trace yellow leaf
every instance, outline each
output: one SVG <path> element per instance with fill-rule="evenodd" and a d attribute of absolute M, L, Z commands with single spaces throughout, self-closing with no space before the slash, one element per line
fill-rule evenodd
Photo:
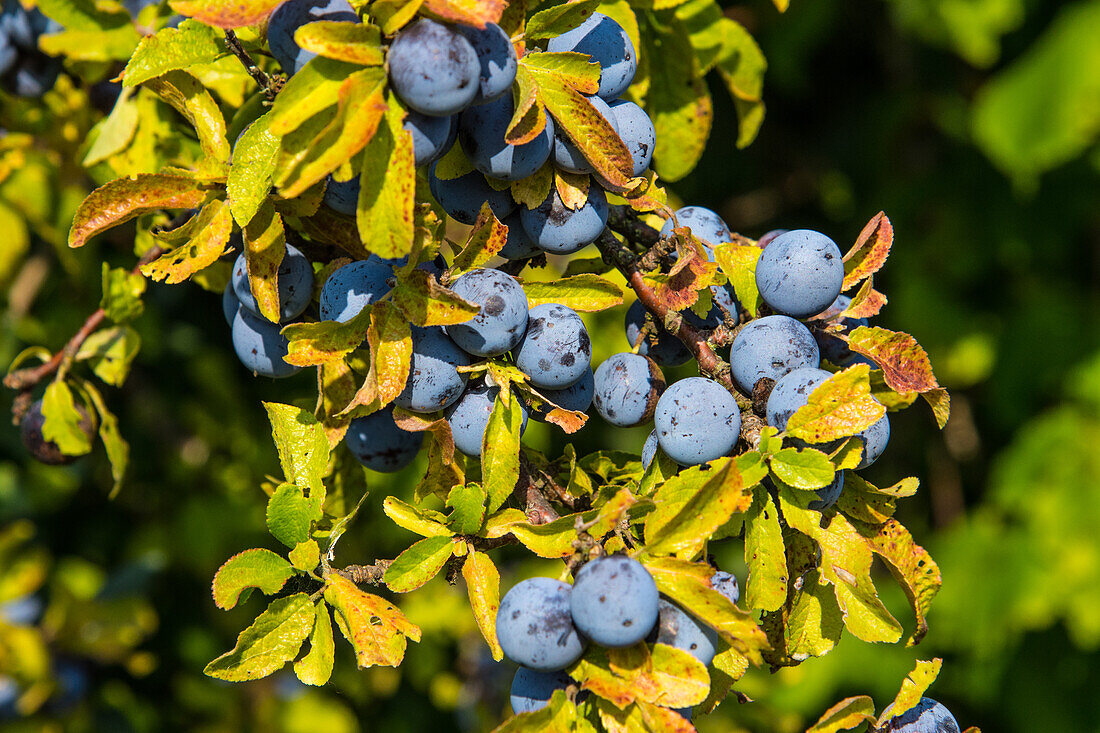
<path fill-rule="evenodd" d="M 278 270 L 286 252 L 285 234 L 281 218 L 276 212 L 270 200 L 266 200 L 243 231 L 243 235 L 250 288 L 261 314 L 271 322 L 278 323 L 281 319 L 281 308 L 278 284 Z"/>
<path fill-rule="evenodd" d="M 384 598 L 363 592 L 350 580 L 332 572 L 326 579 L 324 598 L 334 609 L 338 625 L 355 650 L 358 667 L 365 668 L 378 665 L 396 667 L 403 661 L 408 638 L 419 643 L 421 636 L 420 628 L 408 621 L 401 611 Z"/>
<path fill-rule="evenodd" d="M 404 110 L 394 96 L 390 95 L 384 121 L 370 140 L 365 149 L 356 219 L 361 240 L 367 249 L 383 258 L 389 259 L 402 257 L 410 254 L 413 244 L 415 192 L 415 165 L 412 136 L 403 126 Z"/>
<path fill-rule="evenodd" d="M 471 548 L 463 565 L 462 572 L 467 588 L 471 606 L 478 626 L 490 649 L 494 660 L 500 662 L 504 656 L 496 635 L 496 617 L 500 601 L 499 574 L 495 565 L 488 555 Z"/>
<path fill-rule="evenodd" d="M 232 231 L 232 219 L 228 205 L 223 200 L 214 200 L 207 205 L 194 217 L 196 230 L 188 242 L 184 243 L 153 261 L 142 266 L 141 273 L 156 281 L 164 281 L 170 284 L 178 284 L 214 263 L 224 252 Z"/>

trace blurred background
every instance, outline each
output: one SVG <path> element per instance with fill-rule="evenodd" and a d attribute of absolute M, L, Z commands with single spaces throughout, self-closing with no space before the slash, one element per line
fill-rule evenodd
<path fill-rule="evenodd" d="M 944 657 L 943 671 L 929 694 L 950 706 L 961 724 L 987 731 L 1100 731 L 1100 229 L 1100 2 L 1039 0 L 796 0 L 783 16 L 764 0 L 752 0 L 726 10 L 756 36 L 770 64 L 765 83 L 767 117 L 757 142 L 737 151 L 735 112 L 715 83 L 715 129 L 699 169 L 670 188 L 682 201 L 716 208 L 736 231 L 755 237 L 777 227 L 821 229 L 846 249 L 873 214 L 884 209 L 895 226 L 895 249 L 875 285 L 890 298 L 877 324 L 911 333 L 928 349 L 940 381 L 952 392 L 952 419 L 940 433 L 922 403 L 894 418 L 892 445 L 867 476 L 877 484 L 918 475 L 922 489 L 897 514 L 940 564 L 945 584 L 929 617 L 931 631 L 918 648 L 874 646 L 847 637 L 831 655 L 779 673 L 753 669 L 739 686 L 755 703 L 728 702 L 698 724 L 700 731 L 800 731 L 847 694 L 871 694 L 880 708 L 890 701 L 916 658 Z M 233 355 L 218 296 L 193 286 L 151 286 L 138 328 L 144 344 L 126 388 L 106 395 L 132 445 L 132 474 L 117 498 L 108 500 L 112 477 L 102 451 L 67 468 L 46 468 L 25 457 L 15 428 L 0 429 L 0 730 L 143 731 L 468 731 L 490 729 L 506 712 L 511 665 L 491 662 L 461 589 L 439 580 L 399 601 L 424 634 L 400 669 L 356 670 L 347 645 L 338 645 L 335 682 L 319 690 L 303 688 L 289 671 L 259 682 L 232 686 L 202 676 L 203 665 L 229 647 L 261 607 L 255 599 L 230 612 L 217 611 L 208 595 L 213 572 L 230 554 L 274 543 L 264 530 L 262 480 L 279 469 L 260 400 L 310 404 L 316 386 L 308 373 L 280 382 L 252 379 Z M 5 238 L 0 244 L 0 365 L 31 343 L 59 348 L 99 302 L 101 261 L 132 267 L 132 230 L 76 252 L 63 247 L 64 234 L 85 184 L 72 166 L 92 114 L 71 94 L 47 98 L 62 123 L 47 131 L 55 149 L 10 171 L 0 187 Z M 392 556 L 413 540 L 379 511 L 385 495 L 409 496 L 422 464 L 398 474 L 364 476 L 369 495 L 357 524 L 340 546 L 344 564 Z M 574 438 L 579 454 L 603 447 L 639 450 L 646 430 L 608 432 L 597 418 Z M 627 346 L 618 309 L 588 320 L 599 360 Z M 549 568 L 506 549 L 499 556 L 504 586 Z M 533 423 L 525 442 L 555 456 L 565 437 Z M 729 539 L 714 549 L 720 561 L 744 578 L 741 543 Z M 886 578 L 879 586 L 896 617 L 913 625 L 900 590 Z M 0 123 L 25 111 L 4 96 Z M 21 239 L 22 216 L 39 235 Z"/>

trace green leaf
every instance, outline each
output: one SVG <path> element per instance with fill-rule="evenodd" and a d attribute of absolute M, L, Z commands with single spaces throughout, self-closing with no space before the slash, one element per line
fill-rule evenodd
<path fill-rule="evenodd" d="M 855 435 L 871 426 L 885 415 L 886 408 L 871 396 L 868 364 L 857 364 L 834 375 L 816 387 L 809 395 L 806 404 L 798 408 L 787 421 L 786 432 L 793 438 L 813 443 L 824 443 Z"/>
<path fill-rule="evenodd" d="M 574 553 L 572 544 L 576 537 L 575 525 L 578 519 L 587 526 L 589 534 L 594 537 L 602 537 L 612 531 L 627 513 L 638 501 L 627 488 L 622 488 L 601 507 L 581 513 L 566 515 L 546 524 L 531 524 L 524 513 L 516 509 L 506 509 L 487 520 L 485 533 L 488 538 L 495 538 L 510 534 L 537 556 L 545 558 L 562 558 Z"/>
<path fill-rule="evenodd" d="M 362 23 L 343 21 L 318 21 L 299 26 L 294 33 L 294 40 L 301 48 L 324 57 L 364 66 L 381 65 L 383 61 L 380 29 L 375 26 Z"/>
<path fill-rule="evenodd" d="M 203 153 L 200 163 L 200 170 L 220 175 L 225 173 L 230 157 L 230 147 L 226 137 L 226 126 L 224 118 L 212 95 L 194 76 L 184 70 L 174 70 L 148 81 L 145 85 L 179 112 L 194 128 Z"/>
<path fill-rule="evenodd" d="M 693 68 L 694 56 L 686 30 L 681 22 L 673 18 L 667 25 L 652 27 L 653 32 L 646 35 L 641 54 L 650 60 L 650 86 L 647 101 L 647 110 L 655 125 L 657 142 L 654 154 L 654 168 L 665 181 L 679 181 L 694 168 L 701 157 L 711 130 L 713 115 L 712 102 L 706 85 Z"/>
<path fill-rule="evenodd" d="M 522 284 L 530 307 L 546 303 L 559 303 L 580 312 L 594 312 L 608 309 L 623 304 L 623 291 L 617 284 L 593 274 L 583 274 L 562 278 L 549 282 L 526 282 Z"/>
<path fill-rule="evenodd" d="M 500 596 L 499 583 L 499 573 L 491 558 L 486 554 L 469 547 L 461 572 L 466 583 L 471 607 L 477 624 L 491 651 L 493 659 L 498 662 L 503 659 L 503 653 L 496 635 L 496 618 L 499 607 Z"/>
<path fill-rule="evenodd" d="M 235 648 L 209 663 L 203 671 L 206 675 L 226 681 L 245 681 L 259 679 L 270 675 L 296 656 L 313 627 L 315 619 L 313 604 L 306 594 L 300 593 L 274 600 L 264 612 L 246 629 L 240 634 Z"/>
<path fill-rule="evenodd" d="M 171 284 L 178 284 L 215 263 L 225 252 L 232 233 L 233 224 L 229 208 L 223 200 L 215 199 L 202 208 L 193 219 L 194 225 L 187 229 L 194 233 L 189 240 L 153 261 L 142 266 L 141 271 L 146 277 Z"/>
<path fill-rule="evenodd" d="M 102 8 L 98 3 L 86 1 L 78 2 L 71 0 L 37 0 L 36 5 L 42 13 L 62 26 L 68 28 L 85 31 L 107 30 L 132 24 L 128 13 L 116 3 L 113 10 L 109 4 Z"/>
<path fill-rule="evenodd" d="M 99 304 L 109 319 L 120 324 L 125 323 L 138 317 L 143 313 L 144 305 L 141 298 L 147 288 L 145 278 L 120 268 L 113 269 L 103 262 L 102 289 L 103 294 Z"/>
<path fill-rule="evenodd" d="M 230 209 L 237 224 L 242 227 L 246 226 L 259 209 L 262 202 L 270 193 L 280 142 L 279 138 L 270 131 L 274 112 L 269 112 L 250 124 L 241 134 L 234 145 L 227 181 L 227 192 Z"/>
<path fill-rule="evenodd" d="M 734 460 L 726 457 L 706 465 L 709 470 L 701 472 L 702 484 L 698 480 L 681 482 L 678 475 L 661 487 L 653 497 L 662 515 L 661 520 L 654 520 L 657 512 L 650 514 L 646 522 L 646 552 L 653 554 L 674 554 L 684 559 L 693 559 L 702 551 L 708 538 L 736 512 L 742 512 L 749 508 L 753 494 L 746 490 Z M 699 487 L 685 491 L 680 487 L 684 484 Z M 677 488 L 669 490 L 670 484 Z"/>
<path fill-rule="evenodd" d="M 326 472 L 330 450 L 323 427 L 310 412 L 290 405 L 264 402 L 272 428 L 272 434 L 286 481 L 311 490 L 311 498 L 323 500 L 324 490 L 322 479 Z"/>
<path fill-rule="evenodd" d="M 387 586 L 395 592 L 406 593 L 421 587 L 435 576 L 452 556 L 455 544 L 452 538 L 444 536 L 423 538 L 400 554 L 386 570 L 384 580 Z"/>
<path fill-rule="evenodd" d="M 448 517 L 448 526 L 458 534 L 472 535 L 479 532 L 484 521 L 486 513 L 485 501 L 487 497 L 485 490 L 478 484 L 474 483 L 455 485 L 450 491 L 445 505 L 453 510 Z"/>
<path fill-rule="evenodd" d="M 235 607 L 246 590 L 256 588 L 266 595 L 274 595 L 283 588 L 287 580 L 294 575 L 294 569 L 283 557 L 267 549 L 255 548 L 238 553 L 225 562 L 218 570 L 213 580 L 212 593 L 215 604 L 219 608 L 227 610 Z"/>
<path fill-rule="evenodd" d="M 452 291 L 439 284 L 431 274 L 422 270 L 415 269 L 400 276 L 396 286 L 391 293 L 392 300 L 412 324 L 420 326 L 448 325 L 467 322 L 480 312 L 480 306 L 465 300 Z"/>
<path fill-rule="evenodd" d="M 338 625 L 355 650 L 358 667 L 363 668 L 378 665 L 397 667 L 403 661 L 408 638 L 418 642 L 421 637 L 421 629 L 413 624 L 390 602 L 379 596 L 363 592 L 351 581 L 333 572 L 327 577 L 324 592 L 324 599 L 333 607 Z"/>
<path fill-rule="evenodd" d="M 1094 103 L 1100 93 L 1100 49 L 1094 41 L 1100 33 L 1100 2 L 1063 3 L 1060 11 L 1039 39 L 1030 45 L 1022 56 L 995 75 L 977 94 L 973 104 L 972 130 L 976 143 L 995 165 L 1023 186 L 1034 186 L 1038 176 L 1076 158 L 1093 146 L 1100 131 L 1100 111 Z"/>
<path fill-rule="evenodd" d="M 281 332 L 288 342 L 288 352 L 284 360 L 288 363 L 303 367 L 320 365 L 340 360 L 364 344 L 371 321 L 372 311 L 369 307 L 364 307 L 358 314 L 346 321 L 323 321 L 291 324 L 284 327 Z"/>
<path fill-rule="evenodd" d="M 269 500 L 266 515 L 267 526 L 272 535 L 286 546 L 293 548 L 309 539 L 309 535 L 312 522 L 320 518 L 321 514 L 320 503 L 306 497 L 301 488 L 293 484 L 286 483 L 279 486 Z"/>
<path fill-rule="evenodd" d="M 288 555 L 292 565 L 297 569 L 307 573 L 312 571 L 316 568 L 320 561 L 320 550 L 316 540 L 310 539 L 296 545 Z"/>
<path fill-rule="evenodd" d="M 575 0 L 575 1 L 551 7 L 533 14 L 527 21 L 524 34 L 526 39 L 530 40 L 547 39 L 558 36 L 581 25 L 600 5 L 600 0 Z"/>
<path fill-rule="evenodd" d="M 166 209 L 173 210 L 193 209 L 200 205 L 213 185 L 195 178 L 189 174 L 166 173 L 162 174 L 139 174 L 133 177 L 116 179 L 96 189 L 84 199 L 76 211 L 68 238 L 69 246 L 75 248 L 83 246 L 92 237 L 110 228 L 117 226 L 142 214 Z"/>
<path fill-rule="evenodd" d="M 444 523 L 445 519 L 442 514 L 431 510 L 421 510 L 390 495 L 383 502 L 383 511 L 395 524 L 407 530 L 425 537 L 449 537 L 454 534 Z"/>
<path fill-rule="evenodd" d="M 413 243 L 415 192 L 415 165 L 412 135 L 402 126 L 405 112 L 392 92 L 385 105 L 385 117 L 365 147 L 356 214 L 357 227 L 362 241 L 370 251 L 383 258 L 398 258 L 410 254 Z"/>
<path fill-rule="evenodd" d="M 710 582 L 715 570 L 710 565 L 671 558 L 641 558 L 642 562 L 653 578 L 660 592 L 690 613 L 715 629 L 724 640 L 753 663 L 759 665 L 762 661 L 761 650 L 768 647 L 767 637 L 749 614 L 738 608 L 724 595 L 713 588 Z"/>
<path fill-rule="evenodd" d="M 46 441 L 55 443 L 63 454 L 70 456 L 78 456 L 88 454 L 92 448 L 91 428 L 85 412 L 78 411 L 76 399 L 70 386 L 65 381 L 57 380 L 48 384 L 43 397 L 42 412 L 44 419 L 42 430 L 43 437 Z"/>
<path fill-rule="evenodd" d="M 758 290 L 755 277 L 756 265 L 762 250 L 757 246 L 726 243 L 713 248 L 715 260 L 733 287 L 738 301 L 754 318 L 758 316 L 763 302 Z"/>
<path fill-rule="evenodd" d="M 482 470 L 483 486 L 489 500 L 488 507 L 489 512 L 495 512 L 510 496 L 519 479 L 519 454 L 523 420 L 523 414 L 516 395 L 511 392 L 506 399 L 502 391 L 497 396 L 484 432 L 482 446 Z"/>
<path fill-rule="evenodd" d="M 130 447 L 126 440 L 122 437 L 117 418 L 111 413 L 98 389 L 90 383 L 84 383 L 83 390 L 92 403 L 99 417 L 99 436 L 105 450 L 111 468 L 113 483 L 110 498 L 114 498 L 120 489 L 129 465 Z"/>
<path fill-rule="evenodd" d="M 780 608 L 787 599 L 788 571 L 778 509 L 767 490 L 758 484 L 753 490 L 753 503 L 744 518 L 745 534 L 744 554 L 749 571 L 745 596 L 745 603 L 749 608 L 774 611 Z"/>
<path fill-rule="evenodd" d="M 835 468 L 827 455 L 813 448 L 801 449 L 790 447 L 779 450 L 769 458 L 769 464 L 772 471 L 781 481 L 798 489 L 810 490 L 827 486 L 834 478 Z"/>
<path fill-rule="evenodd" d="M 122 74 L 124 87 L 133 87 L 172 70 L 185 69 L 197 64 L 210 63 L 229 54 L 222 35 L 219 30 L 187 18 L 176 28 L 167 27 L 154 34 L 143 38 L 128 62 Z"/>
<path fill-rule="evenodd" d="M 136 102 L 134 89 L 128 87 L 123 89 L 109 115 L 97 124 L 94 130 L 95 138 L 82 162 L 83 167 L 88 168 L 109 158 L 129 146 L 137 131 L 139 119 L 139 108 Z"/>
<path fill-rule="evenodd" d="M 320 687 L 329 681 L 333 669 L 335 648 L 331 620 L 327 604 L 322 600 L 315 605 L 315 621 L 309 637 L 310 651 L 303 657 L 294 663 L 294 671 L 298 679 L 304 684 Z"/>
<path fill-rule="evenodd" d="M 872 551 L 862 536 L 842 514 L 837 515 L 823 528 L 820 512 L 805 508 L 810 499 L 805 496 L 799 496 L 787 486 L 779 486 L 779 502 L 783 515 L 789 526 L 814 540 L 821 549 L 820 569 L 823 579 L 832 584 L 848 630 L 863 641 L 892 643 L 900 640 L 902 628 L 879 599 L 871 577 Z"/>
<path fill-rule="evenodd" d="M 859 726 L 868 721 L 874 722 L 874 701 L 868 696 L 854 696 L 841 701 L 825 712 L 817 722 L 807 730 L 807 733 L 833 733 L 844 730 L 850 730 Z"/>
<path fill-rule="evenodd" d="M 104 382 L 113 386 L 120 387 L 125 381 L 132 362 L 141 347 L 140 335 L 130 326 L 117 326 L 96 331 L 84 341 L 76 355 L 76 359 L 89 362 L 94 373 Z"/>
<path fill-rule="evenodd" d="M 880 725 L 887 723 L 887 711 L 891 718 L 900 716 L 910 710 L 918 704 L 928 688 L 937 678 L 942 666 L 942 659 L 936 658 L 930 661 L 916 660 L 915 667 L 903 681 L 900 690 L 888 710 L 883 713 Z"/>

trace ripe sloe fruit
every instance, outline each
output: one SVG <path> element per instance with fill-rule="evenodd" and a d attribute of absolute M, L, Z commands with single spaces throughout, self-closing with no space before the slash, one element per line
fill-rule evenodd
<path fill-rule="evenodd" d="M 528 319 L 527 299 L 521 285 L 510 275 L 495 269 L 478 268 L 462 274 L 452 285 L 452 290 L 461 297 L 480 306 L 482 310 L 472 319 L 464 323 L 446 326 L 446 332 L 460 348 L 476 356 L 493 356 L 504 353 L 517 345 L 523 337 Z"/>
<path fill-rule="evenodd" d="M 622 352 L 611 356 L 596 369 L 594 376 L 594 389 L 593 402 L 598 412 L 607 422 L 620 427 L 632 427 L 646 422 L 652 418 L 659 399 L 665 388 L 665 381 L 660 369 L 650 358 L 630 353 Z"/>
<path fill-rule="evenodd" d="M 497 616 L 497 636 L 505 655 L 514 662 L 535 671 L 551 672 L 563 669 L 579 659 L 584 650 L 585 643 L 575 627 L 571 613 L 571 585 L 551 578 L 537 577 L 520 582 L 511 588 L 501 601 Z"/>
<path fill-rule="evenodd" d="M 658 616 L 659 596 L 655 582 L 646 569 L 638 561 L 622 555 L 600 557 L 584 565 L 576 575 L 571 598 L 572 617 L 577 629 L 587 638 L 599 645 L 613 648 L 630 646 L 645 638 L 653 628 Z"/>
<path fill-rule="evenodd" d="M 420 18 L 404 28 L 390 47 L 387 60 L 391 84 L 395 92 L 407 106 L 422 114 L 440 116 L 456 114 L 471 104 L 478 93 L 481 68 L 476 51 L 466 38 L 452 27 L 426 18 Z"/>
<path fill-rule="evenodd" d="M 455 402 L 462 394 L 467 382 L 467 375 L 457 371 L 457 367 L 470 365 L 470 357 L 449 338 L 440 327 L 429 327 L 425 328 L 412 326 L 413 351 L 408 379 L 404 389 L 395 401 L 396 405 L 415 412 L 432 412 L 446 408 Z"/>
<path fill-rule="evenodd" d="M 654 417 L 659 446 L 668 456 L 681 465 L 697 465 L 729 454 L 737 443 L 741 422 L 740 411 L 732 394 L 716 381 L 701 377 L 691 377 L 674 383 L 664 393 L 658 402 Z"/>
<path fill-rule="evenodd" d="M 792 371 L 800 368 L 817 368 L 820 364 L 820 353 L 811 333 L 802 323 L 784 315 L 773 315 L 757 319 L 744 326 L 735 339 L 731 348 L 730 359 L 732 374 L 737 386 L 746 394 L 752 394 L 753 387 L 759 379 L 767 377 L 776 381 Z"/>
<path fill-rule="evenodd" d="M 818 232 L 810 230 L 793 230 L 776 237 L 763 251 L 757 263 L 755 278 L 762 299 L 775 311 L 798 318 L 806 318 L 819 313 L 829 307 L 840 293 L 844 276 L 844 266 L 839 248 L 832 239 Z"/>
<path fill-rule="evenodd" d="M 394 421 L 392 407 L 386 407 L 369 415 L 351 420 L 345 440 L 350 451 L 361 464 L 375 471 L 386 473 L 396 472 L 407 466 L 414 460 L 422 445 L 424 432 L 408 432 L 399 428 Z"/>
<path fill-rule="evenodd" d="M 583 321 L 574 310 L 563 305 L 547 303 L 536 306 L 529 311 L 526 332 L 513 353 L 517 367 L 527 375 L 534 387 L 550 389 L 563 389 L 576 382 L 590 369 L 591 355 L 591 342 Z"/>

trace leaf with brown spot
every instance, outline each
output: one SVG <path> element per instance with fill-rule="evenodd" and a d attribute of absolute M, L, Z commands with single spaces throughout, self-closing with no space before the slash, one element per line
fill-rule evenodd
<path fill-rule="evenodd" d="M 399 276 L 397 283 L 392 292 L 392 301 L 404 314 L 411 323 L 420 326 L 433 326 L 457 324 L 467 322 L 480 312 L 480 306 L 465 300 L 449 289 L 440 284 L 433 275 L 423 270 L 415 269 Z"/>
<path fill-rule="evenodd" d="M 692 491 L 670 502 L 675 513 L 669 511 L 661 524 L 646 522 L 646 541 L 645 552 L 657 555 L 675 555 L 683 559 L 694 559 L 703 549 L 708 538 L 735 513 L 745 512 L 751 505 L 753 497 L 751 487 L 745 487 L 735 461 L 728 457 L 712 462 L 704 480 Z M 660 501 L 663 497 L 660 488 L 654 500 Z"/>
<path fill-rule="evenodd" d="M 739 245 L 732 243 L 723 243 L 714 248 L 715 260 L 733 287 L 739 303 L 748 311 L 751 316 L 756 317 L 763 302 L 756 284 L 755 276 L 756 266 L 762 250 L 758 247 L 751 245 Z"/>
<path fill-rule="evenodd" d="M 661 644 L 655 645 L 652 652 L 643 642 L 630 647 L 590 652 L 568 671 L 570 676 L 581 683 L 582 687 L 611 702 L 621 709 L 636 701 L 671 707 L 688 707 L 703 701 L 709 689 L 709 678 L 704 665 L 685 651 Z"/>
<path fill-rule="evenodd" d="M 171 0 L 170 5 L 175 11 L 210 26 L 226 29 L 233 29 L 257 24 L 267 18 L 283 0 Z"/>
<path fill-rule="evenodd" d="M 915 667 L 902 682 L 901 687 L 892 704 L 885 709 L 878 720 L 878 725 L 883 726 L 891 719 L 901 716 L 919 704 L 926 690 L 936 679 L 942 668 L 942 658 L 935 658 L 930 661 L 916 660 Z"/>
<path fill-rule="evenodd" d="M 382 65 L 383 59 L 380 31 L 378 27 L 368 24 L 345 21 L 316 21 L 300 26 L 294 33 L 294 41 L 303 49 L 324 57 L 355 64 L 367 66 Z"/>
<path fill-rule="evenodd" d="M 243 230 L 246 262 L 250 288 L 262 316 L 274 323 L 281 321 L 281 308 L 278 284 L 278 270 L 286 252 L 285 233 L 281 218 L 276 212 L 270 200 L 265 200 L 250 222 Z"/>
<path fill-rule="evenodd" d="M 530 307 L 545 303 L 559 303 L 580 312 L 597 312 L 622 304 L 623 300 L 623 292 L 620 286 L 611 281 L 592 274 L 582 274 L 569 277 L 560 278 L 552 282 L 524 282 L 523 286 Z"/>
<path fill-rule="evenodd" d="M 566 208 L 572 211 L 579 209 L 587 203 L 588 196 L 591 180 L 589 174 L 576 174 L 558 169 L 555 173 L 555 186 L 559 197 Z"/>
<path fill-rule="evenodd" d="M 350 403 L 339 415 L 345 415 L 357 407 L 365 407 L 367 414 L 388 405 L 403 391 L 410 370 L 412 351 L 411 327 L 403 314 L 390 301 L 379 301 L 372 306 L 367 337 L 370 350 L 370 370 L 362 385 Z"/>
<path fill-rule="evenodd" d="M 196 273 L 211 265 L 224 253 L 232 231 L 233 222 L 228 205 L 223 200 L 217 199 L 208 204 L 192 219 L 195 223 L 190 240 L 141 267 L 142 274 L 156 281 L 164 281 L 170 284 L 177 284 L 186 280 Z"/>
<path fill-rule="evenodd" d="M 332 572 L 326 579 L 323 598 L 333 607 L 338 625 L 344 635 L 353 646 L 359 668 L 365 668 L 378 665 L 396 667 L 403 661 L 408 638 L 419 643 L 421 636 L 420 628 L 408 621 L 398 608 L 382 597 L 361 591 L 352 581 Z"/>
<path fill-rule="evenodd" d="M 424 7 L 441 18 L 448 21 L 484 29 L 486 23 L 495 23 L 499 21 L 508 3 L 507 0 L 425 0 Z"/>
<path fill-rule="evenodd" d="M 875 327 L 857 327 L 848 337 L 849 348 L 870 358 L 883 370 L 886 384 L 897 392 L 930 392 L 940 386 L 934 376 L 929 358 L 924 350 L 913 337 L 908 334 Z"/>
<path fill-rule="evenodd" d="M 870 318 L 876 316 L 888 302 L 886 296 L 873 288 L 873 277 L 868 277 L 854 296 L 848 306 L 840 315 L 839 319 L 852 318 Z"/>
<path fill-rule="evenodd" d="M 688 227 L 679 227 L 673 230 L 678 240 L 677 246 L 678 258 L 668 273 L 657 273 L 646 276 L 646 281 L 650 283 L 659 299 L 672 310 L 679 311 L 692 307 L 699 298 L 699 292 L 709 286 L 718 268 L 717 263 L 710 261 L 700 240 L 694 236 Z"/>
<path fill-rule="evenodd" d="M 77 208 L 68 237 L 68 245 L 73 248 L 81 247 L 92 237 L 106 230 L 135 218 L 139 215 L 164 209 L 175 210 L 186 210 L 198 207 L 217 186 L 214 182 L 199 180 L 190 175 L 175 173 L 139 174 L 132 178 L 121 178 L 107 183 L 91 192 Z"/>
<path fill-rule="evenodd" d="M 508 227 L 502 224 L 493 213 L 488 203 L 484 203 L 462 249 L 454 258 L 450 267 L 443 278 L 444 282 L 451 283 L 459 276 L 467 271 L 481 267 L 500 251 L 508 241 Z"/>
<path fill-rule="evenodd" d="M 834 375 L 816 387 L 809 395 L 806 404 L 800 407 L 792 414 L 787 423 L 786 431 L 791 437 L 811 443 L 824 443 L 855 435 L 866 429 L 882 418 L 886 411 L 885 407 L 871 396 L 868 364 L 857 364 Z"/>
<path fill-rule="evenodd" d="M 844 256 L 845 273 L 842 289 L 846 290 L 878 271 L 887 260 L 893 241 L 893 231 L 891 223 L 883 212 L 879 212 L 863 229 L 852 248 Z"/>
<path fill-rule="evenodd" d="M 517 72 L 513 93 L 514 112 L 505 133 L 505 141 L 513 145 L 520 145 L 531 141 L 543 131 L 546 123 L 546 110 L 539 98 L 537 84 L 533 75 L 525 67 L 520 67 Z"/>
<path fill-rule="evenodd" d="M 916 616 L 917 626 L 907 642 L 907 646 L 912 646 L 920 642 L 928 630 L 927 615 L 934 597 L 942 586 L 942 577 L 939 567 L 924 548 L 916 544 L 908 530 L 893 518 L 881 525 L 875 526 L 852 522 L 860 534 L 865 537 L 871 550 L 883 560 L 905 593 Z"/>
<path fill-rule="evenodd" d="M 366 337 L 371 317 L 371 309 L 366 307 L 346 322 L 328 321 L 289 324 L 283 328 L 281 333 L 288 341 L 288 353 L 284 360 L 288 363 L 302 367 L 315 366 L 339 360 L 360 346 Z"/>
<path fill-rule="evenodd" d="M 491 558 L 485 553 L 477 551 L 470 547 L 462 569 L 462 574 L 466 584 L 471 607 L 477 624 L 491 651 L 493 659 L 498 662 L 503 659 L 503 653 L 497 638 L 496 627 L 496 618 L 500 600 L 500 582 L 499 573 Z"/>

